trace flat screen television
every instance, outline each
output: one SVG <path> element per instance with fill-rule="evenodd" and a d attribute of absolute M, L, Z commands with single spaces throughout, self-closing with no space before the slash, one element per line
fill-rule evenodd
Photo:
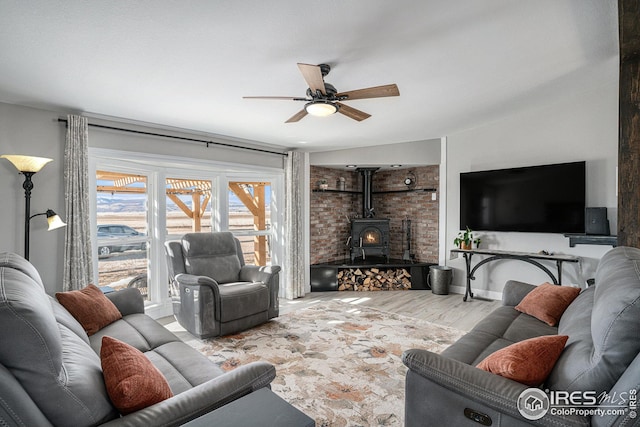
<path fill-rule="evenodd" d="M 460 230 L 468 227 L 473 230 L 557 233 L 585 233 L 585 204 L 586 200 L 585 169 L 585 161 L 577 162 L 465 173 L 460 173 Z"/>

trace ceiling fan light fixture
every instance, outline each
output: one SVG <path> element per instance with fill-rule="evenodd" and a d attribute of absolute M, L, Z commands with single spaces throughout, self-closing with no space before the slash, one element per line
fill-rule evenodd
<path fill-rule="evenodd" d="M 309 102 L 305 105 L 305 109 L 308 114 L 319 117 L 325 117 L 335 113 L 338 111 L 338 106 L 330 101 L 322 100 L 317 100 Z"/>

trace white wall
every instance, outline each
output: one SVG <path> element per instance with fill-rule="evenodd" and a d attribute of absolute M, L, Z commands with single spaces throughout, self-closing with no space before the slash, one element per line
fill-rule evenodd
<path fill-rule="evenodd" d="M 33 177 L 34 187 L 31 200 L 31 214 L 43 212 L 50 207 L 63 217 L 65 212 L 63 174 L 64 149 L 66 130 L 64 124 L 58 122 L 58 118 L 66 116 L 67 112 L 42 110 L 0 103 L 0 154 L 23 154 L 55 159 Z M 216 146 L 208 148 L 201 144 L 182 143 L 176 140 L 148 137 L 120 132 L 89 128 L 89 146 L 155 154 L 174 155 L 195 159 L 283 168 L 284 161 L 282 156 Z M 22 185 L 24 179 L 9 161 L 0 159 L 0 232 L 0 252 L 8 251 L 23 254 L 24 226 L 24 192 Z M 47 224 L 42 216 L 31 220 L 30 259 L 40 273 L 48 293 L 60 291 L 62 286 L 64 239 L 64 229 L 46 232 Z M 120 127 L 134 128 L 161 133 L 167 133 L 161 130 L 128 124 Z M 173 135 L 207 139 L 200 135 L 171 130 Z M 91 118 L 88 122 L 120 126 L 117 123 Z M 222 142 L 235 143 L 231 140 Z"/>
<path fill-rule="evenodd" d="M 607 208 L 613 235 L 617 225 L 616 175 L 618 130 L 618 84 L 602 85 L 578 95 L 563 99 L 542 108 L 522 112 L 493 123 L 447 136 L 447 159 L 446 252 L 453 248 L 453 241 L 459 230 L 459 174 L 464 172 L 586 160 L 587 167 L 587 206 Z M 570 249 L 567 238 L 560 234 L 478 232 L 484 248 L 526 252 L 546 251 L 580 256 L 583 260 L 580 265 L 564 264 L 563 283 L 583 284 L 586 279 L 593 277 L 597 261 L 611 246 L 577 246 Z M 520 261 L 502 260 L 486 264 L 477 271 L 472 287 L 477 295 L 498 298 L 506 280 L 513 279 L 538 284 L 550 279 L 538 268 Z M 454 290 L 464 292 L 464 261 L 460 258 L 446 262 L 454 269 Z M 546 267 L 555 272 L 555 263 L 549 263 Z"/>
<path fill-rule="evenodd" d="M 360 166 L 374 166 L 387 167 L 393 164 L 400 164 L 404 166 L 414 166 L 435 165 L 440 164 L 440 139 L 430 139 L 432 140 L 419 141 L 396 144 L 380 145 L 368 147 L 310 153 L 310 165 L 343 167 L 349 164 L 354 164 Z"/>
<path fill-rule="evenodd" d="M 16 106 L 0 103 L 0 154 L 19 154 L 50 158 L 54 160 L 33 176 L 34 187 L 31 198 L 31 214 L 43 212 L 50 208 L 64 217 L 63 157 L 64 153 L 65 127 L 57 122 L 59 115 L 54 112 Z M 24 218 L 25 200 L 22 185 L 24 178 L 10 162 L 4 159 L 0 159 L 0 227 L 0 252 L 10 251 L 24 255 Z M 46 219 L 42 216 L 32 219 L 30 231 L 30 260 L 39 270 L 46 288 L 50 292 L 61 289 L 62 273 L 62 256 L 64 249 L 64 228 L 48 232 Z"/>

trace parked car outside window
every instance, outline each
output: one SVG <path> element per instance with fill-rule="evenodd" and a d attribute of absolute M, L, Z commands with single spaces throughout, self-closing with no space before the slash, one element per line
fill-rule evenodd
<path fill-rule="evenodd" d="M 139 232 L 128 226 L 120 224 L 106 224 L 97 226 L 98 252 L 99 257 L 104 257 L 114 252 L 123 252 L 127 250 L 145 250 L 147 243 L 147 237 L 145 233 Z"/>

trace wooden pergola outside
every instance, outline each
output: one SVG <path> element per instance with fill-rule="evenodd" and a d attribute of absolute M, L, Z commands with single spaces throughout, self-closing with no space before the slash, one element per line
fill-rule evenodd
<path fill-rule="evenodd" d="M 186 216 L 191 219 L 193 232 L 200 232 L 202 228 L 202 219 L 211 200 L 211 181 L 189 179 L 167 178 L 166 196 L 175 203 Z M 234 193 L 253 216 L 254 231 L 262 231 L 267 229 L 265 187 L 271 184 L 268 182 L 229 182 L 229 189 Z M 116 172 L 102 171 L 96 171 L 97 182 L 106 181 L 111 185 L 97 185 L 97 191 L 101 193 L 146 194 L 146 176 Z M 267 236 L 254 236 L 254 261 L 256 265 L 266 265 L 268 255 Z M 179 196 L 191 195 L 192 203 L 191 209 Z"/>

